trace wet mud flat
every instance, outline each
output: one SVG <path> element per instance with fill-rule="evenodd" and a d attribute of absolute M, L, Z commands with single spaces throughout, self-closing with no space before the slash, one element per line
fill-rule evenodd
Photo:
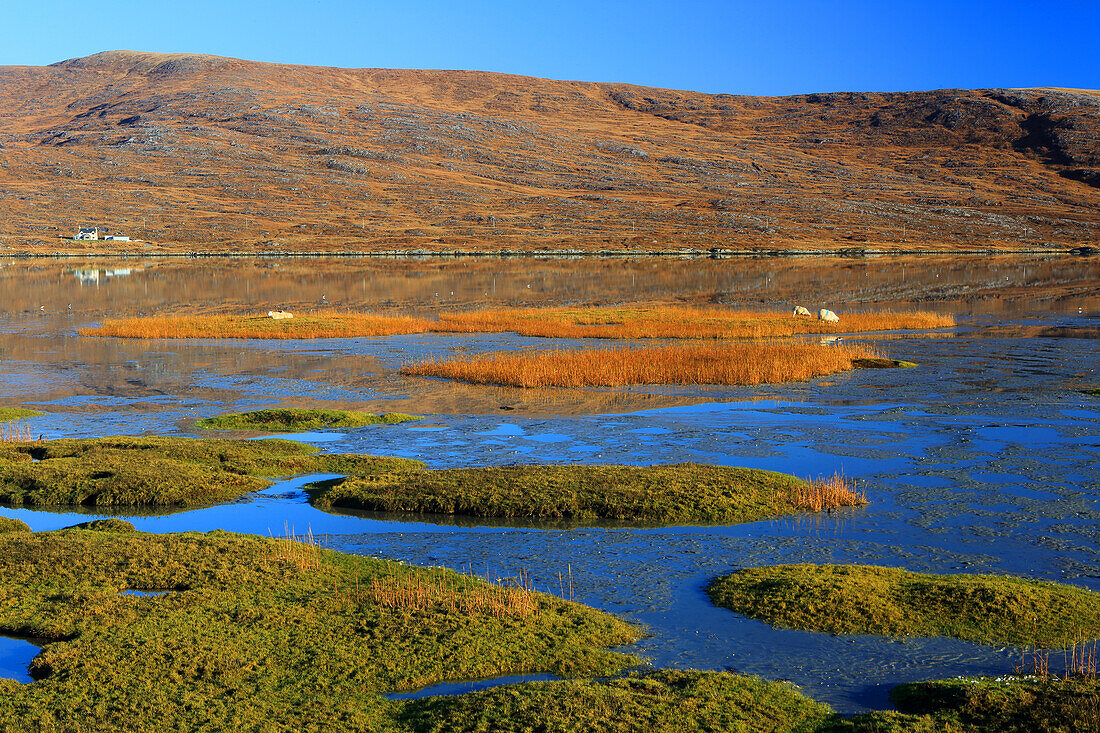
<path fill-rule="evenodd" d="M 872 563 L 925 572 L 1005 572 L 1100 589 L 1100 472 L 1100 398 L 1081 392 L 1100 383 L 1097 307 L 1085 296 L 1074 300 L 1063 287 L 1048 301 L 1037 291 L 1018 311 L 1005 313 L 994 288 L 985 314 L 955 302 L 941 306 L 963 316 L 955 334 L 868 340 L 890 357 L 917 362 L 917 370 L 865 370 L 803 383 L 751 388 L 659 388 L 587 391 L 578 395 L 531 395 L 393 376 L 402 362 L 427 355 L 555 346 L 555 342 L 511 336 L 420 337 L 292 343 L 120 342 L 79 339 L 72 334 L 82 317 L 36 313 L 3 315 L 0 403 L 46 411 L 26 423 L 45 437 L 86 437 L 116 434 L 187 434 L 194 418 L 261 406 L 319 406 L 426 414 L 427 420 L 385 428 L 342 429 L 303 437 L 327 451 L 413 457 L 437 468 L 525 463 L 646 464 L 691 461 L 769 469 L 810 478 L 841 470 L 868 494 L 871 505 L 814 519 L 792 518 L 728 527 L 598 527 L 326 512 L 310 507 L 298 478 L 232 504 L 158 516 L 130 517 L 139 529 L 156 532 L 223 529 L 267 535 L 309 527 L 332 547 L 368 555 L 504 576 L 527 572 L 537 588 L 557 593 L 559 573 L 572 572 L 577 600 L 646 624 L 650 634 L 631 648 L 660 666 L 726 669 L 795 681 L 808 694 L 846 712 L 886 706 L 886 690 L 900 682 L 980 673 L 1009 674 L 1021 661 L 1021 651 L 942 639 L 887 639 L 777 630 L 712 605 L 704 592 L 709 580 L 742 567 L 789 562 Z M 73 513 L 4 509 L 38 530 L 73 525 Z"/>

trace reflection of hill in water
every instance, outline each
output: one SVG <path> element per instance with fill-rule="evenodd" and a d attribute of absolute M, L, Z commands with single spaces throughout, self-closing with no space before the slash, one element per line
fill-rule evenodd
<path fill-rule="evenodd" d="M 958 313 L 1032 310 L 1039 302 L 1048 309 L 1070 298 L 1088 298 L 1092 308 L 1100 308 L 1094 285 L 1100 275 L 1100 259 L 1067 257 L 938 257 L 818 258 L 655 259 L 651 260 L 446 258 L 407 260 L 369 258 L 58 261 L 14 261 L 0 269 L 0 286 L 5 294 L 2 311 L 68 313 L 70 304 L 75 325 L 107 316 L 200 311 L 245 312 L 280 308 L 303 310 L 327 307 L 427 313 L 487 306 L 587 304 L 656 301 L 674 301 L 750 307 L 787 307 L 790 303 L 855 306 L 872 303 L 924 304 L 934 300 L 949 300 Z M 98 280 L 89 282 L 75 274 L 100 272 Z M 128 270 L 130 275 L 106 277 L 103 272 Z"/>
<path fill-rule="evenodd" d="M 75 328 L 110 316 L 201 311 L 262 312 L 274 306 L 300 311 L 323 307 L 418 313 L 489 306 L 682 302 L 746 308 L 787 308 L 791 303 L 836 305 L 837 309 L 929 307 L 960 313 L 1014 314 L 1040 310 L 1100 310 L 1100 258 L 986 257 L 797 258 L 581 260 L 480 258 L 399 260 L 370 258 L 35 261 L 13 261 L 0 268 L 0 397 L 13 401 L 28 393 L 43 403 L 86 395 L 123 399 L 132 413 L 163 409 L 152 401 L 174 395 L 212 403 L 203 413 L 224 412 L 222 405 L 240 400 L 415 413 L 602 414 L 692 404 L 709 399 L 706 390 L 572 391 L 517 390 L 402 377 L 395 372 L 403 361 L 447 352 L 459 344 L 468 349 L 496 348 L 504 342 L 524 348 L 550 348 L 564 342 L 507 336 L 467 337 L 417 336 L 267 344 L 259 342 L 104 339 L 75 337 Z M 73 412 L 101 410 L 103 405 L 70 403 L 61 408 Z M 84 282 L 76 273 L 101 273 L 96 282 Z"/>

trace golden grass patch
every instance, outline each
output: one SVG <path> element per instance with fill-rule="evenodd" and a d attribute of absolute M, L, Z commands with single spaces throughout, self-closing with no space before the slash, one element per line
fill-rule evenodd
<path fill-rule="evenodd" d="M 79 334 L 87 336 L 109 336 L 125 338 L 219 339 L 230 338 L 253 339 L 308 339 L 362 337 L 374 337 L 424 332 L 430 330 L 431 321 L 404 316 L 346 313 L 325 313 L 296 316 L 292 319 L 274 319 L 266 316 L 208 315 L 153 316 L 105 320 L 101 326 L 81 328 Z"/>
<path fill-rule="evenodd" d="M 740 311 L 656 305 L 652 306 L 562 308 L 490 309 L 456 313 L 442 313 L 436 320 L 400 315 L 328 312 L 298 314 L 286 320 L 254 315 L 196 315 L 156 316 L 106 320 L 101 326 L 80 328 L 81 335 L 135 338 L 208 338 L 299 339 L 383 336 L 416 333 L 489 333 L 512 332 L 533 337 L 635 339 L 729 339 L 778 337 L 805 334 L 929 329 L 955 326 L 955 317 L 924 311 L 843 314 L 839 325 L 826 323 L 813 318 L 793 317 L 789 313 Z"/>
<path fill-rule="evenodd" d="M 529 336 L 561 338 L 611 338 L 620 339 L 643 338 L 760 338 L 843 331 L 879 331 L 942 328 L 956 325 L 954 317 L 923 311 L 908 312 L 856 313 L 843 315 L 839 325 L 822 322 L 815 318 L 792 317 L 789 313 L 742 311 L 676 306 L 632 306 L 620 307 L 494 309 L 440 315 L 436 330 L 450 332 L 495 332 L 510 331 Z"/>
<path fill-rule="evenodd" d="M 752 385 L 804 380 L 853 369 L 854 359 L 875 357 L 875 353 L 860 345 L 820 346 L 812 343 L 763 341 L 744 343 L 549 351 L 545 352 L 500 352 L 463 358 L 435 359 L 402 367 L 402 374 L 439 377 L 472 383 L 524 387 L 611 387 L 646 384 L 717 385 Z"/>

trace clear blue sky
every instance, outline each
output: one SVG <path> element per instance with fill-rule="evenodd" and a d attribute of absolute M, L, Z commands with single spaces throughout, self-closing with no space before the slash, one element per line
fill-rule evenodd
<path fill-rule="evenodd" d="M 482 0 L 475 2 L 436 0 L 267 0 L 191 0 L 130 2 L 121 0 L 4 0 L 0 21 L 0 64 L 38 65 L 112 49 L 206 53 L 266 61 L 349 67 L 480 69 L 561 79 L 627 82 L 661 87 L 748 94 L 789 94 L 819 91 L 1045 86 L 1100 88 L 1100 0 L 928 0 L 924 3 L 901 0 L 654 1 L 594 0 Z"/>

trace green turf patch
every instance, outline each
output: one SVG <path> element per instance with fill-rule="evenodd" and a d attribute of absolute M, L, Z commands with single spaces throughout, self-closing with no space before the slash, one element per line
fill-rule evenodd
<path fill-rule="evenodd" d="M 686 463 L 643 467 L 621 466 L 523 466 L 405 471 L 375 474 L 316 485 L 310 489 L 313 503 L 321 508 L 340 507 L 380 511 L 452 514 L 481 517 L 592 520 L 623 520 L 654 523 L 740 523 L 802 511 L 794 497 L 795 489 L 807 485 L 796 477 L 768 471 Z"/>
<path fill-rule="evenodd" d="M 459 696 L 426 698 L 407 703 L 397 718 L 415 732 L 446 731 L 455 733 L 555 731 L 599 731 L 609 733 L 719 731 L 809 731 L 829 717 L 830 709 L 799 694 L 791 685 L 720 672 L 664 671 L 612 680 L 572 680 L 511 685 Z"/>
<path fill-rule="evenodd" d="M 871 369 L 894 368 L 914 368 L 920 366 L 916 363 L 907 361 L 882 358 L 859 358 L 851 360 L 853 368 Z"/>
<path fill-rule="evenodd" d="M 715 580 L 707 590 L 715 604 L 778 627 L 844 634 L 875 634 L 893 636 L 945 636 L 982 643 L 1053 648 L 1063 648 L 1085 639 L 1100 639 L 1100 594 L 1068 585 L 997 575 L 937 575 L 912 573 L 898 569 L 872 566 L 795 564 L 744 569 Z"/>
<path fill-rule="evenodd" d="M 427 686 L 448 679 L 473 679 L 536 671 L 589 676 L 611 676 L 638 659 L 607 650 L 635 639 L 639 630 L 610 615 L 545 594 L 503 587 L 442 569 L 420 569 L 393 562 L 342 554 L 303 543 L 222 532 L 174 534 L 114 533 L 70 529 L 53 532 L 0 535 L 0 633 L 31 636 L 48 641 L 31 664 L 32 685 L 0 679 L 0 726 L 7 730 L 219 730 L 326 731 L 401 730 L 394 719 L 402 704 L 385 700 L 379 693 Z M 175 590 L 153 598 L 121 594 L 120 589 Z M 515 593 L 526 599 L 512 604 Z"/>
<path fill-rule="evenodd" d="M 27 418 L 37 416 L 44 414 L 44 412 L 21 408 L 0 407 L 0 422 L 4 422 Z"/>
<path fill-rule="evenodd" d="M 200 429 L 213 430 L 231 430 L 277 432 L 296 432 L 326 428 L 350 428 L 371 425 L 390 425 L 420 419 L 422 417 L 396 413 L 386 413 L 381 415 L 356 411 L 288 408 L 279 408 L 229 414 L 197 420 L 195 426 Z"/>
<path fill-rule="evenodd" d="M 1094 396 L 1100 397 L 1100 388 L 1087 388 L 1080 390 L 1082 393 Z"/>
<path fill-rule="evenodd" d="M 95 439 L 68 439 L 22 443 L 0 443 L 0 501 L 15 505 L 159 506 L 196 506 L 229 500 L 266 487 L 270 478 L 324 472 L 361 475 L 419 468 L 423 464 L 402 459 L 351 455 L 317 454 L 316 448 L 295 442 L 282 440 L 245 441 L 147 437 L 115 437 Z"/>
<path fill-rule="evenodd" d="M 1068 679 L 1001 678 L 956 679 L 905 684 L 891 690 L 891 699 L 901 712 L 865 714 L 822 727 L 821 732 L 883 733 L 893 731 L 912 733 L 920 731 L 962 731 L 968 733 L 1015 733 L 1100 731 L 1100 684 L 1097 680 L 1077 677 Z"/>
<path fill-rule="evenodd" d="M 31 532 L 30 527 L 24 522 L 18 519 L 4 516 L 0 516 L 0 534 L 4 534 L 16 532 Z"/>

